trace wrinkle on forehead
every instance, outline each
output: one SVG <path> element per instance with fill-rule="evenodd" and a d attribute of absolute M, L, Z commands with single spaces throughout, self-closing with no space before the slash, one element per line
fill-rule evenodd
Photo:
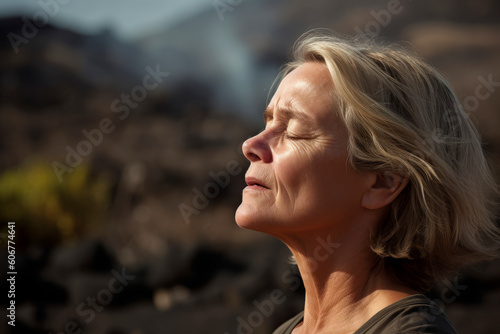
<path fill-rule="evenodd" d="M 334 104 L 332 98 L 334 95 L 334 85 L 327 67 L 322 63 L 317 63 L 309 62 L 301 65 L 292 71 L 284 78 L 269 105 L 268 110 L 265 114 L 266 119 L 270 118 L 270 112 L 282 110 L 301 111 L 322 122 L 331 117 L 334 108 Z"/>

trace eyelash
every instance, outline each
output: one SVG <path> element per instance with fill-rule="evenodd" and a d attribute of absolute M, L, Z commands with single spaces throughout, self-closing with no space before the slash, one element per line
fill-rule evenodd
<path fill-rule="evenodd" d="M 292 140 L 297 140 L 301 138 L 295 136 L 291 136 L 288 132 L 289 131 L 284 130 L 286 131 L 283 131 L 283 135 L 285 139 Z"/>
<path fill-rule="evenodd" d="M 291 140 L 297 140 L 302 139 L 299 137 L 290 135 L 286 128 L 282 130 L 275 130 L 275 132 L 276 134 L 281 133 L 284 139 Z"/>

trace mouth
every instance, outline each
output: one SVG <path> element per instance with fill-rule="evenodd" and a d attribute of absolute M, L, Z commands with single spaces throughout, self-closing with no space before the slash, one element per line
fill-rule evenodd
<path fill-rule="evenodd" d="M 261 190 L 265 190 L 269 189 L 262 181 L 256 178 L 252 177 L 247 177 L 246 176 L 245 181 L 247 185 L 246 189 Z"/>

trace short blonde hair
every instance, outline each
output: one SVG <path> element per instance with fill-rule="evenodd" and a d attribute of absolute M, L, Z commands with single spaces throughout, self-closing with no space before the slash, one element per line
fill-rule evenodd
<path fill-rule="evenodd" d="M 498 249 L 499 231 L 494 220 L 494 204 L 498 191 L 482 150 L 478 133 L 449 84 L 437 71 L 412 53 L 398 46 L 383 46 L 369 40 L 340 38 L 327 31 L 314 30 L 303 35 L 295 44 L 292 61 L 284 66 L 281 78 L 305 62 L 322 62 L 327 66 L 334 84 L 333 100 L 348 131 L 349 162 L 358 170 L 397 172 L 409 176 L 409 184 L 392 204 L 390 216 L 372 237 L 371 249 L 379 256 L 379 262 L 403 283 L 424 292 L 468 264 L 494 258 Z"/>

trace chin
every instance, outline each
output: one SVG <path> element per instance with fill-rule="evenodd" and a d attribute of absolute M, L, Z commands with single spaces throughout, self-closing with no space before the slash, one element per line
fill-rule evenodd
<path fill-rule="evenodd" d="M 252 229 L 251 226 L 254 225 L 253 220 L 255 220 L 255 214 L 250 213 L 248 209 L 243 206 L 245 205 L 241 204 L 240 205 L 236 211 L 235 216 L 235 220 L 237 225 L 241 228 L 248 229 Z"/>
<path fill-rule="evenodd" d="M 239 227 L 245 229 L 263 233 L 279 238 L 283 231 L 282 232 L 283 225 L 280 226 L 279 222 L 275 219 L 269 216 L 268 212 L 262 209 L 257 209 L 253 207 L 249 208 L 241 204 L 236 211 L 235 216 L 235 221 Z"/>
<path fill-rule="evenodd" d="M 254 208 L 249 208 L 242 203 L 236 211 L 235 216 L 235 220 L 237 224 L 240 228 L 258 231 L 266 233 L 266 226 L 270 227 L 269 226 L 269 222 L 266 223 L 265 219 L 263 219 L 262 215 L 262 211 Z"/>

